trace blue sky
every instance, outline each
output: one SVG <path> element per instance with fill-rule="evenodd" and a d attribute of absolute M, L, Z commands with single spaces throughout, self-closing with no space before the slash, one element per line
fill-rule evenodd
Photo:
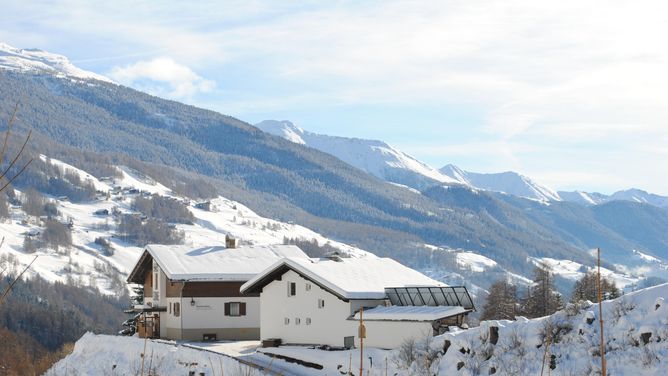
<path fill-rule="evenodd" d="M 574 1 L 546 2 L 533 0 L 408 2 L 400 1 L 341 2 L 277 2 L 267 1 L 211 2 L 123 1 L 100 2 L 72 1 L 6 1 L 1 15 L 0 41 L 22 48 L 38 48 L 65 55 L 79 67 L 109 76 L 118 82 L 161 96 L 212 109 L 255 123 L 265 119 L 291 120 L 307 130 L 334 135 L 381 139 L 437 168 L 452 162 L 467 170 L 485 172 L 516 170 L 554 188 L 592 190 L 607 193 L 632 186 L 668 195 L 668 47 L 664 39 L 668 32 L 668 3 L 656 1 Z"/>

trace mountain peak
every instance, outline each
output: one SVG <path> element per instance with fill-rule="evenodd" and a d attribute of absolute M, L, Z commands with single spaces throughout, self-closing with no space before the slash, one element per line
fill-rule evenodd
<path fill-rule="evenodd" d="M 113 82 L 112 80 L 104 76 L 78 68 L 70 62 L 68 58 L 62 55 L 56 54 L 33 48 L 27 49 L 19 49 L 0 41 L 0 69 L 23 72 L 31 72 L 51 74 L 56 76 L 73 77 L 83 79 L 93 79 L 108 82 Z"/>
<path fill-rule="evenodd" d="M 291 121 L 285 120 L 280 121 L 276 120 L 265 120 L 261 122 L 254 125 L 256 127 L 265 132 L 279 136 L 288 140 L 295 143 L 301 144 L 305 144 L 305 141 L 300 137 L 304 134 L 304 130 L 293 123 Z"/>
<path fill-rule="evenodd" d="M 550 188 L 537 183 L 528 177 L 513 171 L 507 171 L 499 173 L 477 173 L 465 171 L 454 165 L 449 164 L 438 170 L 442 173 L 465 184 L 481 189 L 491 191 L 502 192 L 513 195 L 543 201 L 560 201 L 561 199 L 557 193 Z"/>
<path fill-rule="evenodd" d="M 353 138 L 324 135 L 306 131 L 289 121 L 266 120 L 254 125 L 258 128 L 268 133 L 282 137 L 290 141 L 306 145 L 332 155 L 357 168 L 387 181 L 420 190 L 436 183 L 443 183 L 450 184 L 459 182 L 443 174 L 422 162 L 380 140 Z"/>

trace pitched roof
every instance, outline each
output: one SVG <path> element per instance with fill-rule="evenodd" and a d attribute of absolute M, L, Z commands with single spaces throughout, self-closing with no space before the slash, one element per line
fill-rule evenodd
<path fill-rule="evenodd" d="M 143 274 L 149 259 L 155 260 L 169 279 L 176 281 L 247 281 L 263 270 L 277 261 L 286 257 L 291 257 L 297 259 L 307 257 L 305 253 L 296 246 L 292 245 L 243 246 L 235 248 L 227 248 L 223 246 L 194 247 L 186 245 L 148 245 L 128 277 L 128 282 L 143 283 Z"/>
<path fill-rule="evenodd" d="M 373 308 L 364 310 L 363 317 L 364 321 L 433 321 L 469 312 L 470 310 L 460 306 L 378 306 Z M 359 321 L 359 311 L 350 319 Z"/>
<path fill-rule="evenodd" d="M 262 287 L 270 283 L 276 276 L 281 275 L 288 270 L 294 271 L 343 299 L 386 299 L 385 287 L 433 286 L 446 286 L 426 276 L 391 259 L 372 256 L 358 258 L 341 258 L 336 260 L 328 258 L 287 258 L 279 261 L 263 271 L 241 286 L 241 292 L 259 292 Z"/>

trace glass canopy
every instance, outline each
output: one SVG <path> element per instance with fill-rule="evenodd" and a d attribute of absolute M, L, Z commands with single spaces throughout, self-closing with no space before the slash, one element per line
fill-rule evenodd
<path fill-rule="evenodd" d="M 386 288 L 385 291 L 392 305 L 401 306 L 460 306 L 466 309 L 475 310 L 472 300 L 467 290 L 464 286 L 453 286 L 443 287 L 426 286 L 422 287 L 406 287 Z"/>

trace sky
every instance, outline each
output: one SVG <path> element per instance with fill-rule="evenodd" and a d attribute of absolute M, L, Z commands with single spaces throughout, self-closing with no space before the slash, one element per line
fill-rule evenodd
<path fill-rule="evenodd" d="M 108 76 L 119 83 L 150 93 L 232 115 L 252 124 L 266 119 L 289 120 L 309 131 L 340 136 L 380 139 L 437 168 L 451 163 L 471 172 L 517 171 L 555 189 L 611 192 L 634 187 L 668 196 L 668 3 L 664 1 L 539 1 L 535 0 L 475 1 L 284 1 L 171 2 L 167 1 L 5 1 L 0 16 L 0 41 L 21 48 L 37 48 L 67 56 L 78 67 Z"/>

